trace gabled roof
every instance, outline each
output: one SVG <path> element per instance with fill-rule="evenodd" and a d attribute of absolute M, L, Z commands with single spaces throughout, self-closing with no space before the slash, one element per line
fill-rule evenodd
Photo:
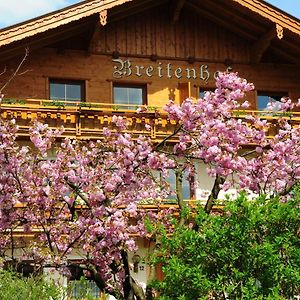
<path fill-rule="evenodd" d="M 0 47 L 7 44 L 29 37 L 48 30 L 53 29 L 58 27 L 80 19 L 128 2 L 133 1 L 141 2 L 143 0 L 87 0 L 78 4 L 70 6 L 60 10 L 29 20 L 25 22 L 8 27 L 0 30 Z M 281 26 L 284 30 L 288 30 L 300 36 L 300 21 L 284 12 L 261 0 L 226 0 L 229 1 L 233 1 L 251 10 L 269 20 Z"/>
<path fill-rule="evenodd" d="M 280 56 L 293 63 L 300 64 L 300 20 L 286 13 L 262 0 L 87 0 L 82 2 L 48 14 L 0 30 L 0 47 L 1 55 L 0 59 L 5 59 L 6 54 L 16 51 L 23 51 L 25 45 L 34 43 L 36 48 L 45 46 L 49 43 L 64 38 L 63 31 L 68 31 L 69 36 L 76 34 L 80 30 L 82 31 L 84 26 L 91 31 L 98 19 L 102 25 L 106 25 L 106 16 L 108 23 L 133 15 L 143 13 L 145 10 L 163 5 L 168 5 L 171 9 L 171 19 L 174 23 L 179 20 L 180 12 L 184 8 L 199 14 L 243 37 L 253 43 L 253 62 L 259 62 L 262 55 L 270 45 L 273 39 L 272 47 L 273 51 Z M 49 32 L 53 33 L 52 39 L 46 36 Z M 274 40 L 277 33 L 278 41 Z M 41 36 L 43 44 L 39 40 Z M 52 30 L 56 31 L 55 35 Z"/>

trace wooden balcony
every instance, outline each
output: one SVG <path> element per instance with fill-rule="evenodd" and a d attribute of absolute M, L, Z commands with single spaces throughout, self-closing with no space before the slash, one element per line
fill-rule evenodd
<path fill-rule="evenodd" d="M 147 113 L 136 113 L 137 106 L 120 105 L 100 103 L 91 103 L 61 102 L 49 100 L 30 99 L 22 100 L 4 100 L 1 105 L 1 116 L 5 119 L 15 119 L 19 127 L 19 136 L 28 136 L 28 130 L 35 119 L 48 124 L 50 128 L 57 128 L 63 126 L 65 130 L 62 136 L 79 139 L 96 139 L 102 136 L 103 132 L 103 128 L 111 126 L 113 115 L 122 116 L 128 123 L 128 127 L 127 131 L 136 136 L 142 134 L 150 136 L 154 140 L 160 140 L 172 133 L 175 123 L 166 117 L 168 116 L 163 113 L 161 109 L 149 107 Z M 146 130 L 145 125 L 150 125 L 150 130 Z"/>
<path fill-rule="evenodd" d="M 28 99 L 24 100 L 8 99 L 3 99 L 0 108 L 0 113 L 3 119 L 15 119 L 19 127 L 19 136 L 28 136 L 28 130 L 35 119 L 48 124 L 50 128 L 57 128 L 63 126 L 65 130 L 62 136 L 79 139 L 96 139 L 102 136 L 103 132 L 103 128 L 111 125 L 113 115 L 122 116 L 128 123 L 128 127 L 127 131 L 136 136 L 141 134 L 150 136 L 153 141 L 159 141 L 172 133 L 175 125 L 162 110 L 162 108 L 153 107 L 148 107 L 147 112 L 141 113 L 136 113 L 137 106 L 121 105 L 101 103 L 64 102 L 40 99 Z M 298 127 L 300 123 L 300 112 L 294 112 L 284 113 L 248 110 L 235 112 L 236 118 L 245 118 L 247 114 L 257 115 L 268 121 L 269 127 L 266 131 L 267 135 L 271 138 L 276 132 L 278 119 L 283 117 L 288 119 L 293 127 Z M 151 129 L 147 131 L 145 127 L 147 123 Z"/>

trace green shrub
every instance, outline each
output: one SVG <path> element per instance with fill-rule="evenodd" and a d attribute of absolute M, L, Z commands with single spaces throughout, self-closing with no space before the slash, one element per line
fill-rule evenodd
<path fill-rule="evenodd" d="M 56 286 L 54 283 L 46 281 L 43 277 L 24 277 L 16 272 L 8 271 L 0 270 L 0 300 L 45 300 L 49 299 L 54 300 L 61 300 L 63 293 L 63 289 Z"/>
<path fill-rule="evenodd" d="M 278 198 L 261 197 L 254 201 L 249 201 L 243 193 L 234 201 L 226 203 L 223 215 L 207 215 L 201 207 L 197 210 L 195 229 L 184 226 L 178 228 L 172 237 L 164 237 L 159 255 L 155 258 L 156 262 L 162 262 L 165 279 L 161 282 L 153 282 L 154 287 L 161 293 L 159 299 L 163 300 L 230 299 L 291 299 L 295 296 L 300 294 L 300 208 L 299 191 L 295 191 L 294 199 L 285 202 Z"/>

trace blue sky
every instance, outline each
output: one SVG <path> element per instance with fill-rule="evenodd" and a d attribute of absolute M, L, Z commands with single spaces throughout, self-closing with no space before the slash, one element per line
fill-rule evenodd
<path fill-rule="evenodd" d="M 1 13 L 0 22 L 0 28 L 6 27 L 26 20 L 64 7 L 76 3 L 81 2 L 81 0 L 0 0 L 0 9 Z M 300 0 L 267 0 L 267 2 L 276 6 L 292 15 L 293 15 L 300 19 Z"/>

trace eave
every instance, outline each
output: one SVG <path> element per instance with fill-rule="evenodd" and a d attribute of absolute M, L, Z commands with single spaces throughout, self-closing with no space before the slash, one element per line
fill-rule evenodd
<path fill-rule="evenodd" d="M 35 35 L 60 26 L 65 25 L 71 22 L 80 20 L 81 19 L 111 8 L 133 0 L 94 0 L 92 1 L 86 1 L 46 15 L 28 21 L 8 28 L 6 28 L 0 31 L 0 47 Z"/>
<path fill-rule="evenodd" d="M 231 0 L 249 9 L 263 17 L 279 25 L 285 29 L 289 30 L 294 33 L 300 36 L 300 22 L 294 18 L 279 10 L 273 6 L 264 1 L 258 0 Z"/>

